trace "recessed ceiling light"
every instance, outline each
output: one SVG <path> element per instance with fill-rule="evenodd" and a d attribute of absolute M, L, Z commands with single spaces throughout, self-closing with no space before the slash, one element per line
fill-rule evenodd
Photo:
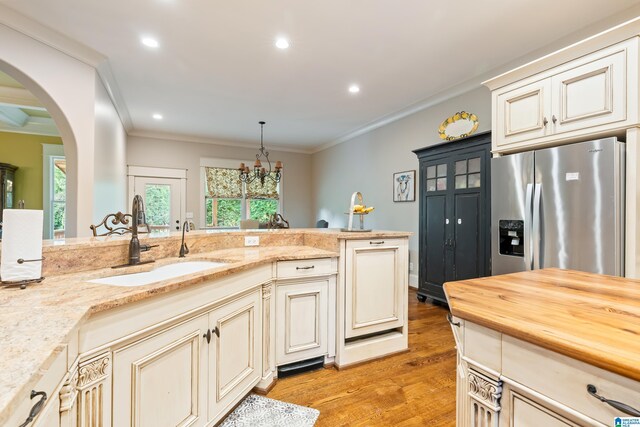
<path fill-rule="evenodd" d="M 158 120 L 162 120 L 163 118 L 162 114 L 156 113 L 152 115 L 153 119 Z"/>
<path fill-rule="evenodd" d="M 155 39 L 150 37 L 143 37 L 141 40 L 142 44 L 143 44 L 148 47 L 154 48 L 158 48 L 159 47 L 159 43 L 158 40 Z"/>
<path fill-rule="evenodd" d="M 283 50 L 289 48 L 290 44 L 288 40 L 287 39 L 283 37 L 280 37 L 276 39 L 275 46 L 278 48 Z"/>
<path fill-rule="evenodd" d="M 361 92 L 360 91 L 360 87 L 358 85 L 354 84 L 353 84 L 349 86 L 348 91 L 353 94 Z"/>

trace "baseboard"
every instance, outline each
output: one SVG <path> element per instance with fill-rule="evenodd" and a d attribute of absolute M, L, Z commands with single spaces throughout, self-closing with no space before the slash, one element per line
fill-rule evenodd
<path fill-rule="evenodd" d="M 410 274 L 409 277 L 409 286 L 413 288 L 418 288 L 418 275 L 416 274 Z"/>

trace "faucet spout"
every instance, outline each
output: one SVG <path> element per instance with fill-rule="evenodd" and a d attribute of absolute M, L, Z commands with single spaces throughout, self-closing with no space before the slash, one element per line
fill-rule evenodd
<path fill-rule="evenodd" d="M 183 224 L 182 229 L 182 238 L 180 250 L 179 255 L 180 258 L 184 258 L 189 252 L 188 246 L 185 242 L 185 232 L 189 232 L 190 230 L 189 222 L 185 221 Z"/>
<path fill-rule="evenodd" d="M 129 247 L 129 265 L 136 265 L 140 263 L 141 246 L 138 237 L 138 225 L 144 225 L 148 230 L 148 225 L 146 222 L 146 218 L 143 199 L 140 195 L 135 195 L 132 205 L 132 235 Z M 144 245 L 143 251 L 149 250 L 150 246 Z"/>

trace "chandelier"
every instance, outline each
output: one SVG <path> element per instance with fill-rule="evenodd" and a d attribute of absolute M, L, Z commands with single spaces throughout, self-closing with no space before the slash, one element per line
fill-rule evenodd
<path fill-rule="evenodd" d="M 261 130 L 260 145 L 259 153 L 256 154 L 256 160 L 254 164 L 253 173 L 249 170 L 251 169 L 243 163 L 240 164 L 239 171 L 239 179 L 245 183 L 251 183 L 258 178 L 263 186 L 266 179 L 269 179 L 276 183 L 279 183 L 281 179 L 283 166 L 280 161 L 276 161 L 273 173 L 272 170 L 271 163 L 269 159 L 269 152 L 265 150 L 263 142 L 263 128 L 266 122 L 260 121 Z M 264 167 L 262 165 L 261 159 L 263 156 L 268 165 L 268 170 Z"/>

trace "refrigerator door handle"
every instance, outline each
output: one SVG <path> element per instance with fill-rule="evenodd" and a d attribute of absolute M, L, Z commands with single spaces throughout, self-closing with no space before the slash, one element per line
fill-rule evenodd
<path fill-rule="evenodd" d="M 542 184 L 536 183 L 535 185 L 533 201 L 533 219 L 532 236 L 533 244 L 532 242 L 533 252 L 533 269 L 541 269 L 541 245 L 542 241 L 541 230 L 541 214 L 540 210 L 541 206 L 541 188 Z"/>
<path fill-rule="evenodd" d="M 533 188 L 533 184 L 527 184 L 525 201 L 524 234 L 524 247 L 525 269 L 530 271 L 533 267 L 533 261 L 532 256 L 533 252 L 532 241 L 532 216 Z"/>

